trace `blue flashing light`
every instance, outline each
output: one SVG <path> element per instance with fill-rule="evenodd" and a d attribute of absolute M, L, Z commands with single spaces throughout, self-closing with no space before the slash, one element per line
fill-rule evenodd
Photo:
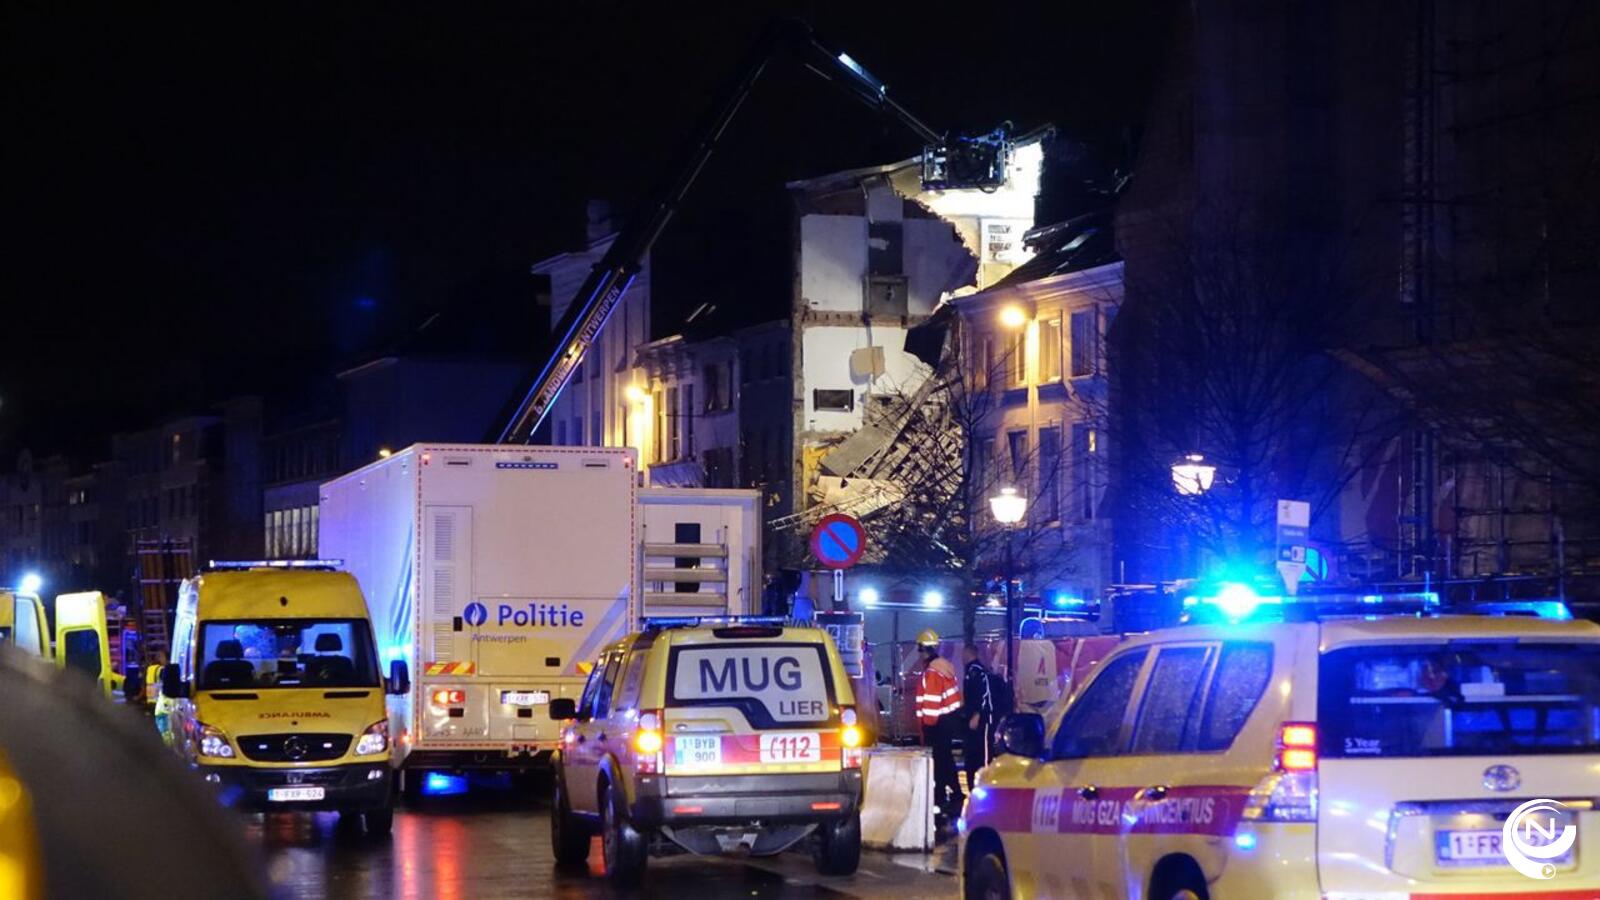
<path fill-rule="evenodd" d="M 935 609 L 940 608 L 944 605 L 945 599 L 943 594 L 936 590 L 929 590 L 922 593 L 921 600 L 923 607 L 931 609 Z"/>
<path fill-rule="evenodd" d="M 422 787 L 422 793 L 426 796 L 451 796 L 465 794 L 468 789 L 468 779 L 464 776 L 438 772 L 427 772 Z"/>
<path fill-rule="evenodd" d="M 1262 604 L 1263 598 L 1252 588 L 1248 585 L 1236 582 L 1229 582 L 1221 585 L 1211 602 L 1228 618 L 1238 620 L 1248 617 Z"/>
<path fill-rule="evenodd" d="M 984 786 L 979 785 L 973 788 L 971 792 L 971 796 L 974 801 L 982 801 L 988 795 L 988 789 Z"/>
<path fill-rule="evenodd" d="M 956 827 L 959 834 L 965 834 L 967 829 L 967 823 L 964 816 L 958 818 L 956 821 Z"/>
<path fill-rule="evenodd" d="M 37 572 L 28 572 L 21 577 L 19 584 L 19 589 L 21 593 L 32 594 L 37 594 L 43 585 L 43 579 Z"/>
<path fill-rule="evenodd" d="M 881 600 L 881 596 L 878 590 L 874 588 L 869 587 L 861 589 L 859 596 L 863 606 L 870 608 L 877 606 Z"/>
<path fill-rule="evenodd" d="M 1051 601 L 1053 607 L 1058 609 L 1084 607 L 1085 601 L 1081 598 L 1073 597 L 1063 593 L 1054 595 Z"/>
<path fill-rule="evenodd" d="M 1367 604 L 1377 604 L 1382 603 L 1384 598 L 1380 595 L 1372 594 L 1374 595 L 1364 595 L 1360 598 L 1360 602 Z"/>
<path fill-rule="evenodd" d="M 1239 849 L 1247 852 L 1255 850 L 1259 842 L 1254 832 L 1242 831 L 1234 834 L 1234 844 Z"/>

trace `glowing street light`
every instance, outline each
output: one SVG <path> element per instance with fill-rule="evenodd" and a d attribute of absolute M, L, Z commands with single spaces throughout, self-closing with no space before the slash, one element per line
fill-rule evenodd
<path fill-rule="evenodd" d="M 921 598 L 922 604 L 925 608 L 932 609 L 942 608 L 944 601 L 944 597 L 942 593 L 936 590 L 928 590 L 923 593 Z"/>
<path fill-rule="evenodd" d="M 1025 515 L 1027 503 L 1026 498 L 1019 494 L 1015 487 L 1003 487 L 998 495 L 989 498 L 992 513 L 997 522 L 1008 527 L 1013 526 L 1020 522 Z"/>
<path fill-rule="evenodd" d="M 20 592 L 30 594 L 37 594 L 42 587 L 43 583 L 42 577 L 37 572 L 28 572 L 22 576 L 19 585 Z"/>
<path fill-rule="evenodd" d="M 999 320 L 1002 325 L 1008 328 L 1019 328 L 1025 325 L 1027 321 L 1027 314 L 1022 307 L 1015 305 L 1009 305 L 1002 308 L 999 314 Z"/>
<path fill-rule="evenodd" d="M 864 607 L 871 608 L 876 607 L 879 603 L 881 598 L 878 590 L 874 588 L 869 587 L 861 589 L 859 593 L 860 599 Z"/>
<path fill-rule="evenodd" d="M 1189 496 L 1198 496 L 1208 491 L 1213 485 L 1217 467 L 1206 462 L 1201 454 L 1191 453 L 1172 465 L 1171 470 L 1174 488 L 1179 494 Z"/>
<path fill-rule="evenodd" d="M 1005 527 L 1005 582 L 1004 591 L 1007 646 L 1007 678 L 1015 680 L 1015 626 L 1016 606 L 1012 592 L 1014 565 L 1012 555 L 1012 532 L 1026 515 L 1027 499 L 1014 487 L 1003 487 L 998 495 L 989 498 L 992 513 L 996 521 Z"/>
<path fill-rule="evenodd" d="M 630 403 L 637 404 L 644 403 L 648 398 L 648 394 L 636 384 L 628 384 L 624 390 L 624 397 Z"/>

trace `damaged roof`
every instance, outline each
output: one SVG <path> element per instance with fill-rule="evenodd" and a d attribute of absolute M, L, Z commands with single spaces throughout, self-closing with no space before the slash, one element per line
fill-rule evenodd
<path fill-rule="evenodd" d="M 1024 242 L 1036 254 L 986 290 L 1015 286 L 1049 277 L 1092 268 L 1120 260 L 1114 241 L 1110 208 L 1085 214 L 1054 224 L 1033 229 L 1024 235 Z"/>

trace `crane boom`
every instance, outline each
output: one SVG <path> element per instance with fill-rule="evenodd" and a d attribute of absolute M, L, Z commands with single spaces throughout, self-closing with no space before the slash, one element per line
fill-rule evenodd
<path fill-rule="evenodd" d="M 933 130 L 889 96 L 887 87 L 847 54 L 822 41 L 805 22 L 780 18 L 766 30 L 715 105 L 683 163 L 670 171 L 656 195 L 647 219 L 624 228 L 578 290 L 554 328 L 552 350 L 496 439 L 497 443 L 528 443 L 636 277 L 644 260 L 713 155 L 722 136 L 770 62 L 782 51 L 794 51 L 808 70 L 838 85 L 863 103 L 901 122 L 924 142 L 923 177 L 925 187 L 941 189 L 971 187 L 991 190 L 1003 184 L 1011 145 L 1003 127 L 985 135 L 949 137 Z"/>

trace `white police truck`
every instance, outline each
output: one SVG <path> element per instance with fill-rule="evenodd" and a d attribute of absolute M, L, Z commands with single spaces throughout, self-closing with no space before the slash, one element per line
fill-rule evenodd
<path fill-rule="evenodd" d="M 469 769 L 514 771 L 544 764 L 559 738 L 559 725 L 545 713 L 550 699 L 578 697 L 598 650 L 634 629 L 644 615 L 738 614 L 759 601 L 759 506 L 752 491 L 680 492 L 641 488 L 635 451 L 623 448 L 416 444 L 321 486 L 318 553 L 341 560 L 360 582 L 385 659 L 404 659 L 414 674 L 412 692 L 389 700 L 395 756 L 409 790 L 435 779 L 422 773 L 459 773 Z"/>

